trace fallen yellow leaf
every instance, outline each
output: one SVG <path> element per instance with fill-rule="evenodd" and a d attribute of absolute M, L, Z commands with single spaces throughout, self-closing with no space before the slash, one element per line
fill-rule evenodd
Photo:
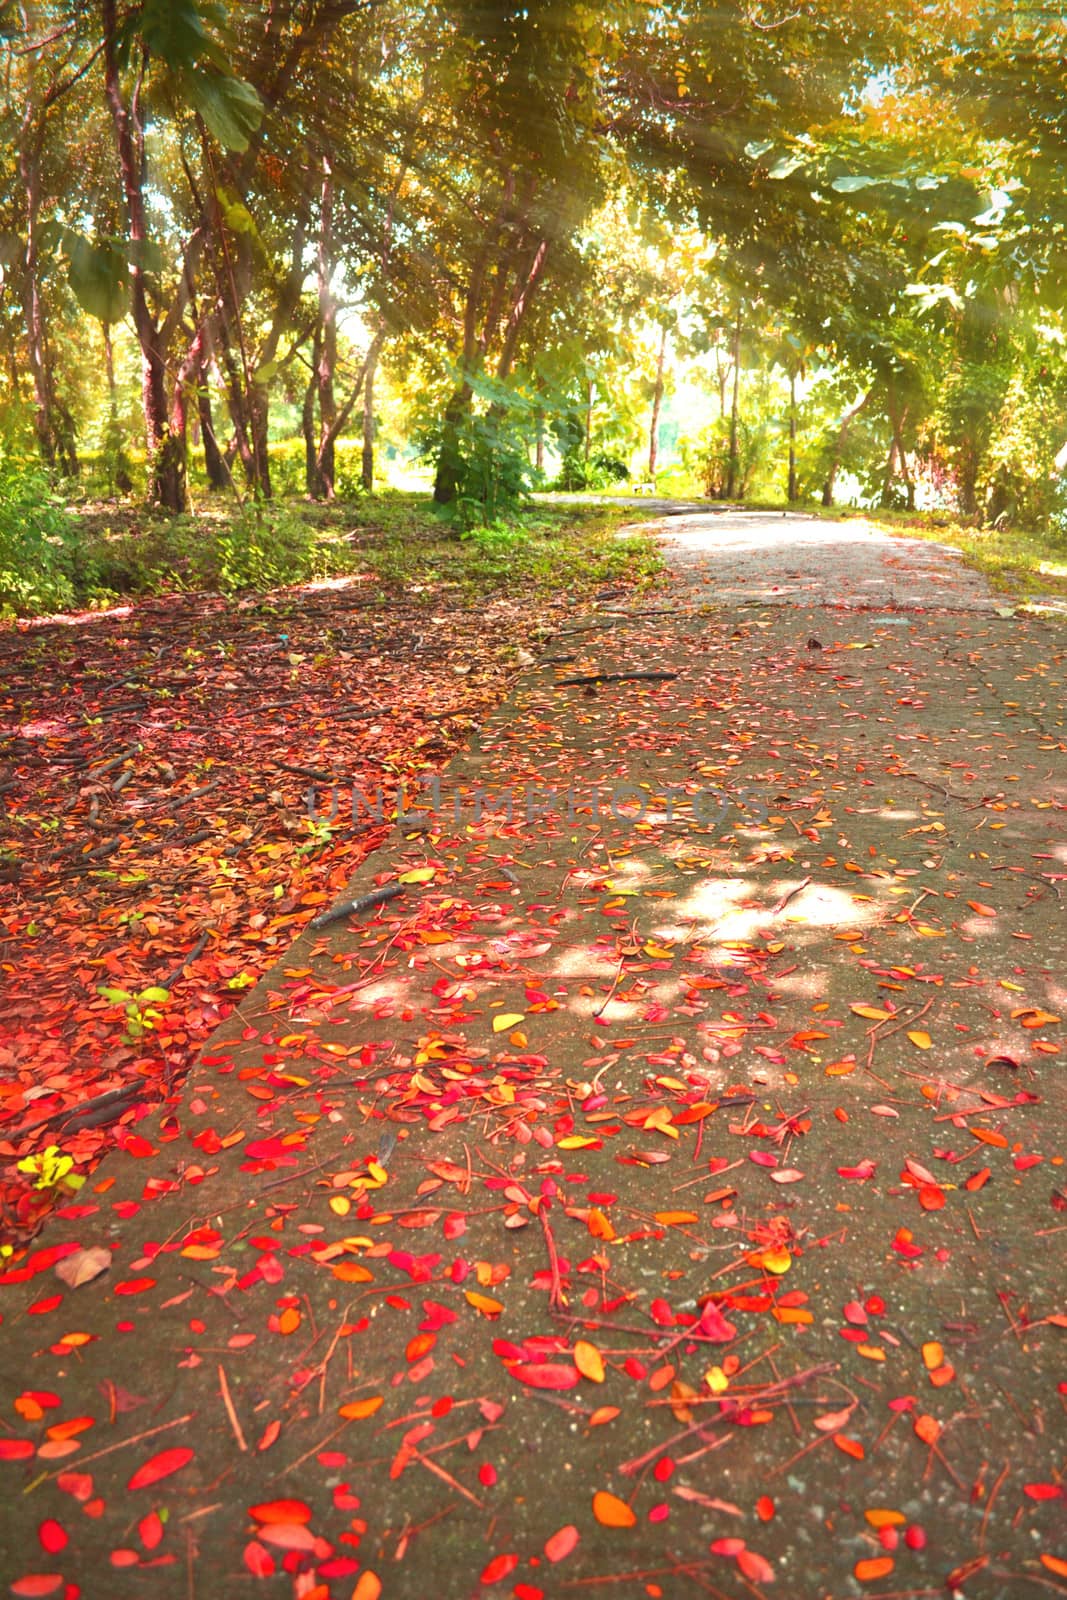
<path fill-rule="evenodd" d="M 575 1345 L 573 1355 L 575 1365 L 582 1376 L 596 1383 L 604 1383 L 606 1374 L 604 1362 L 600 1352 L 592 1343 L 580 1339 Z"/>

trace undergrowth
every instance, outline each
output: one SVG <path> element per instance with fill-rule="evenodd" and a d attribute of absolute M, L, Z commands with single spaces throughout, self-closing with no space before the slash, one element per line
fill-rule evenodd
<path fill-rule="evenodd" d="M 444 586 L 475 596 L 514 588 L 581 593 L 606 582 L 650 579 L 661 566 L 652 541 L 637 533 L 618 537 L 623 511 L 599 506 L 536 507 L 460 533 L 435 512 L 427 496 L 389 494 L 325 506 L 281 501 L 210 506 L 180 517 L 159 516 L 142 509 L 90 506 L 71 512 L 56 498 L 44 474 L 21 470 L 0 476 L 0 617 L 46 615 L 74 608 L 101 608 L 127 598 L 178 592 L 210 592 L 232 596 L 342 577 L 369 583 L 383 595 L 401 588 L 417 598 Z"/>

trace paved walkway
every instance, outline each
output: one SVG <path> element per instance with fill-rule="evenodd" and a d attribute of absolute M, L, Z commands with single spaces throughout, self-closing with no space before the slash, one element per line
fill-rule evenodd
<path fill-rule="evenodd" d="M 1062 626 L 1004 617 L 949 551 L 808 520 L 713 514 L 669 523 L 670 585 L 574 622 L 545 647 L 421 817 L 409 817 L 351 892 L 404 891 L 301 940 L 224 1027 L 162 1123 L 147 1119 L 3 1285 L 0 1572 L 18 1595 L 198 1597 L 253 1593 L 317 1600 L 584 1596 L 892 1596 L 954 1591 L 983 1600 L 1059 1591 L 1064 1585 L 1064 1073 L 1067 730 Z"/>

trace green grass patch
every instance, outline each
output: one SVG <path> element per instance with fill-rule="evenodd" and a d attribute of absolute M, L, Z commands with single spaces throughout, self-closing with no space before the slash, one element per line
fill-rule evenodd
<path fill-rule="evenodd" d="M 21 500 L 8 502 L 9 551 L 2 540 L 0 570 L 0 614 L 38 615 L 61 609 L 105 606 L 124 598 L 176 592 L 260 593 L 348 575 L 379 599 L 403 595 L 429 603 L 445 589 L 464 601 L 514 590 L 536 595 L 564 592 L 578 598 L 607 583 L 651 582 L 662 568 L 655 542 L 639 531 L 618 533 L 636 518 L 631 508 L 594 506 L 533 507 L 502 521 L 460 533 L 437 513 L 427 495 L 385 493 L 327 505 L 276 501 L 266 506 L 218 501 L 191 514 L 170 518 L 132 507 L 88 506 L 64 512 L 36 481 L 25 489 L 42 514 L 32 519 Z M 42 582 L 46 556 L 55 564 L 54 581 Z M 35 575 L 32 585 L 15 581 L 20 571 Z"/>
<path fill-rule="evenodd" d="M 608 583 L 651 582 L 664 568 L 655 540 L 635 527 L 632 508 L 591 505 L 541 506 L 457 536 L 435 513 L 426 497 L 398 496 L 318 513 L 322 530 L 346 533 L 356 570 L 375 577 L 385 591 L 401 588 L 415 594 L 453 587 L 469 598 L 514 588 L 545 594 L 563 590 L 579 598 Z"/>

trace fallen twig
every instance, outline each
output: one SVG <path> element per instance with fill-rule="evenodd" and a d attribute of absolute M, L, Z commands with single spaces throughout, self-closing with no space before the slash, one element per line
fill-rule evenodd
<path fill-rule="evenodd" d="M 247 1454 L 248 1447 L 232 1398 L 225 1371 L 224 1366 L 219 1362 L 218 1372 L 221 1396 L 240 1451 Z"/>
<path fill-rule="evenodd" d="M 210 930 L 204 932 L 194 946 L 182 959 L 174 970 L 161 980 L 160 987 L 169 991 L 183 975 L 186 967 L 198 958 L 206 948 L 210 935 Z"/>
<path fill-rule="evenodd" d="M 656 682 L 676 679 L 680 674 L 672 671 L 632 671 L 630 672 L 604 673 L 577 676 L 565 679 L 557 680 L 555 687 L 580 686 L 631 681 L 643 681 Z"/>
<path fill-rule="evenodd" d="M 370 892 L 363 896 L 346 901 L 312 919 L 308 926 L 309 930 L 316 931 L 329 926 L 338 921 L 394 899 L 403 893 L 403 885 L 391 884 Z"/>

